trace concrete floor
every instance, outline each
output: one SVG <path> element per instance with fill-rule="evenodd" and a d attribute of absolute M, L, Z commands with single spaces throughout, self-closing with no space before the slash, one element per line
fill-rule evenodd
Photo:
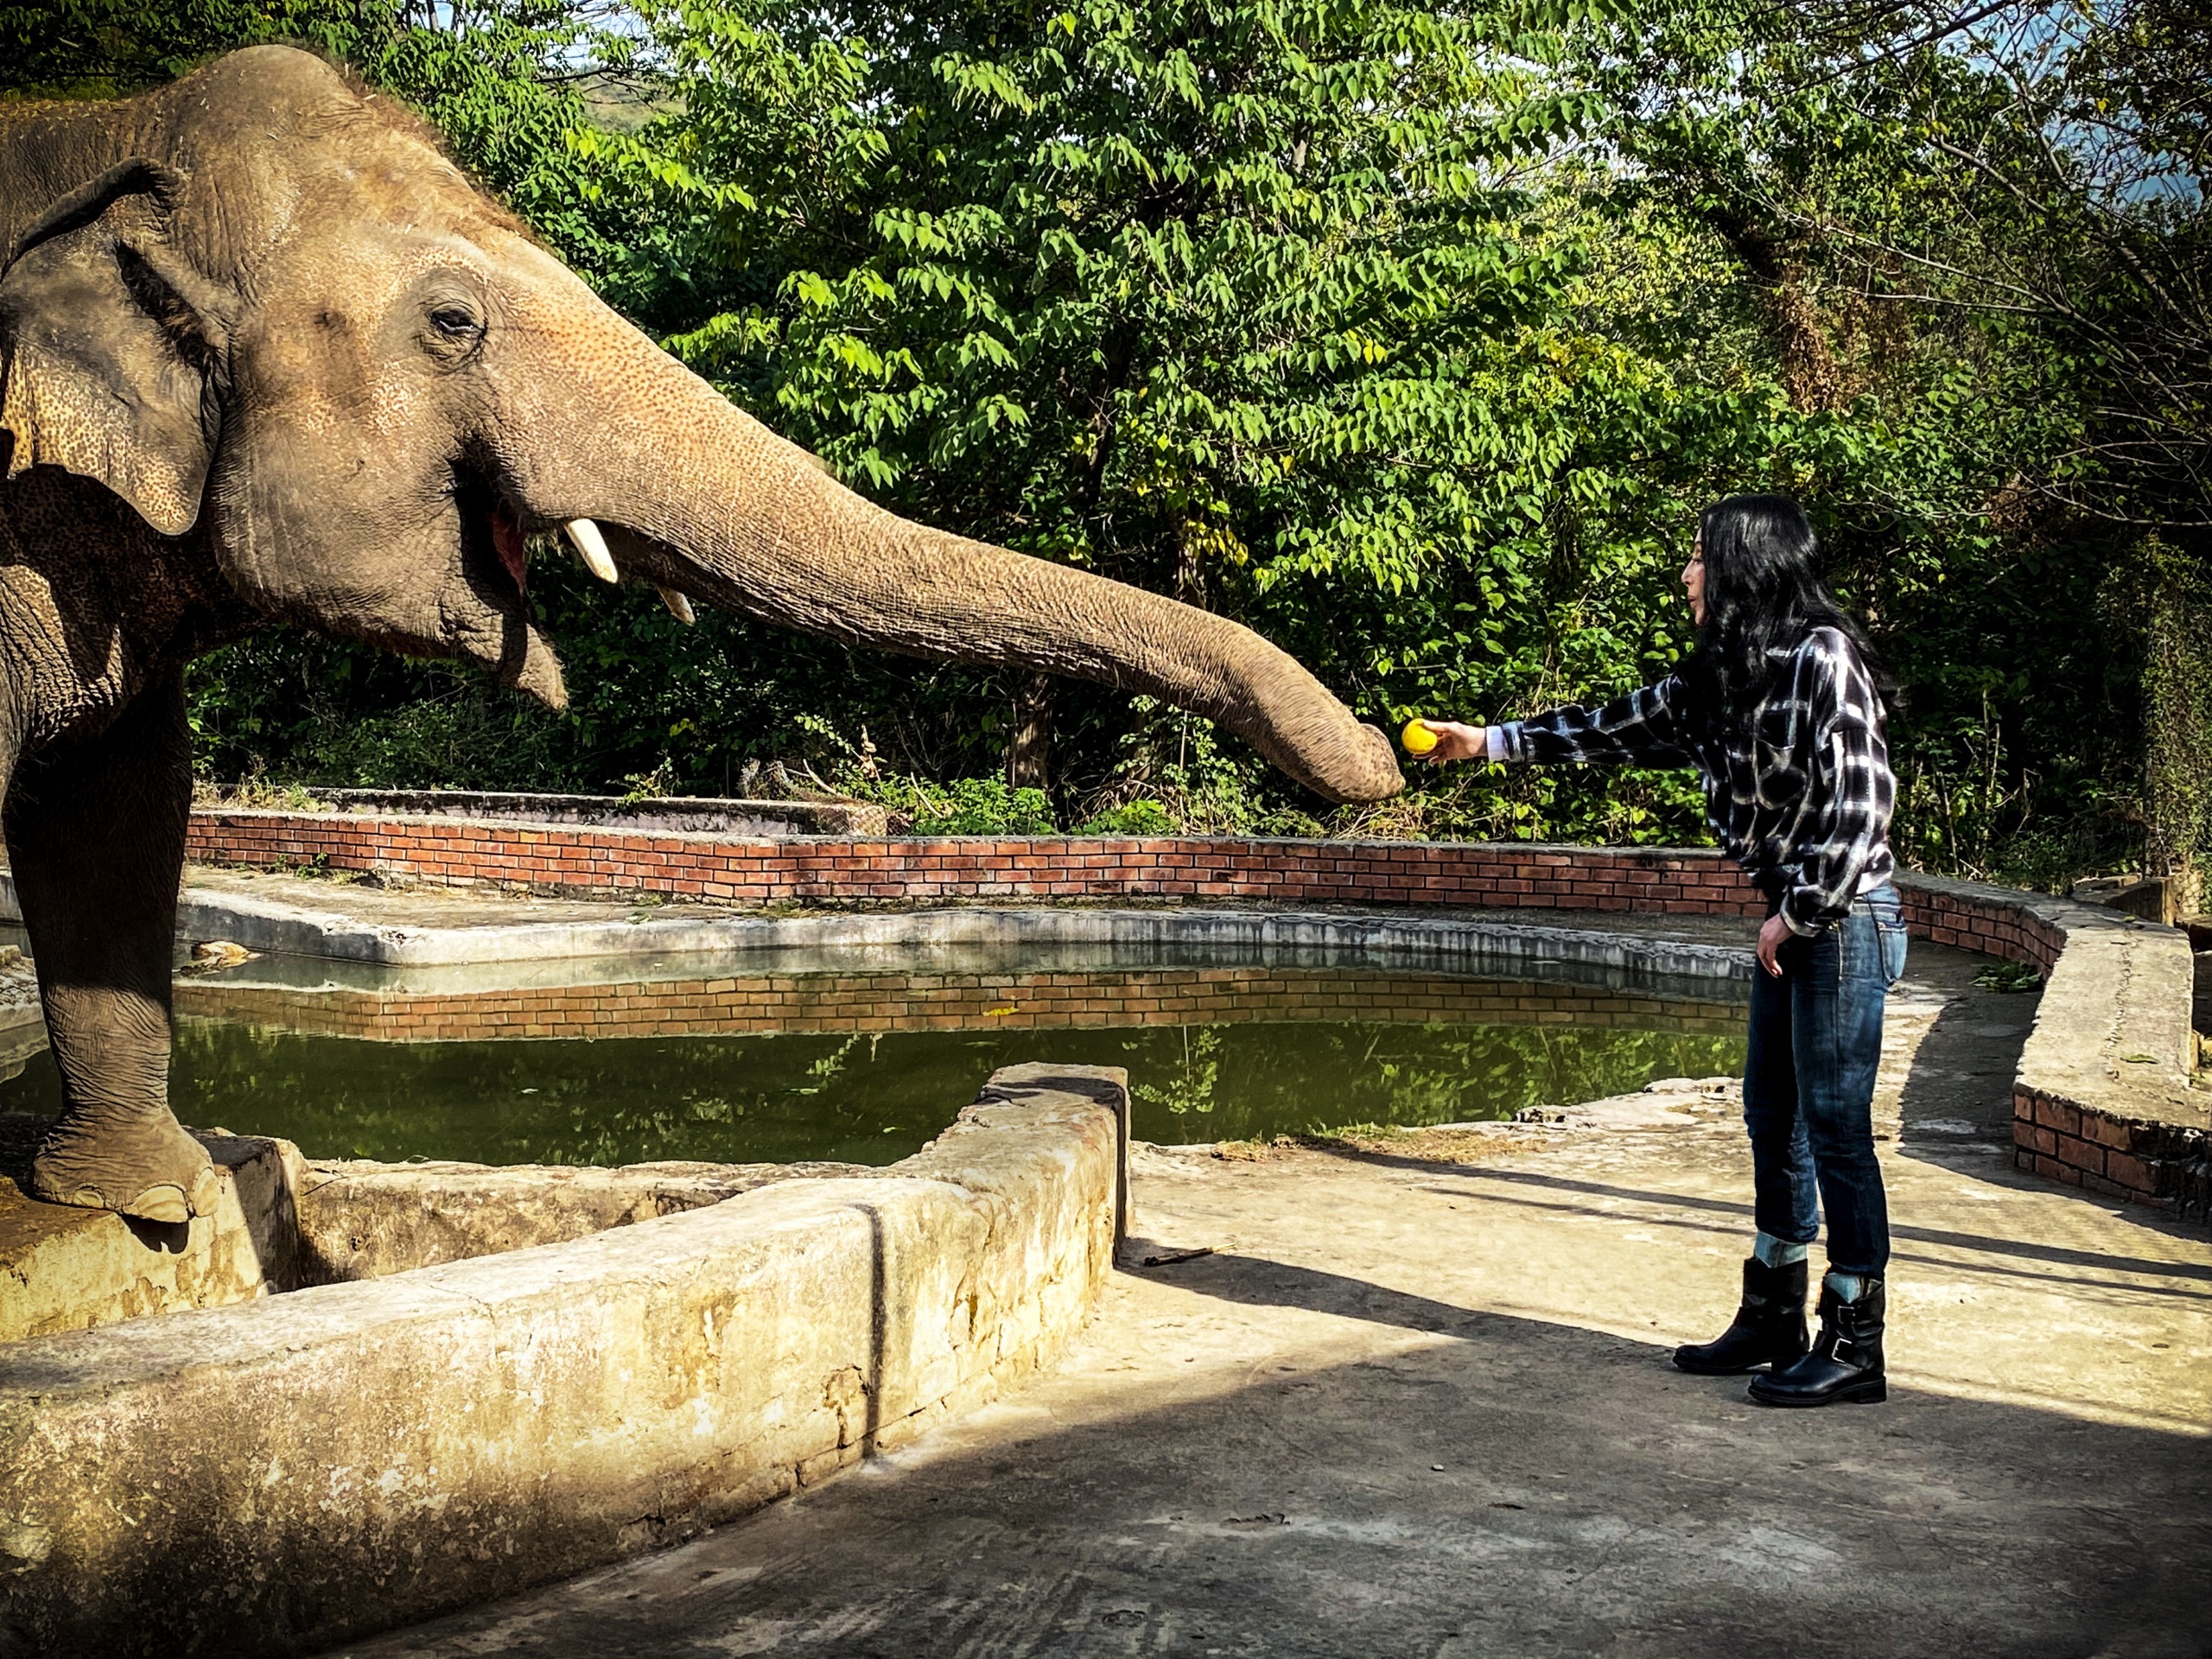
<path fill-rule="evenodd" d="M 1750 1228 L 1747 1161 L 1731 1103 L 1707 1101 L 1660 1128 L 1392 1137 L 1354 1148 L 1281 1150 L 1255 1161 L 1143 1149 L 1135 1172 L 1140 1242 L 1089 1330 L 1052 1375 L 930 1440 L 686 1546 L 345 1649 L 354 1655 L 866 1656 L 1401 1655 L 2188 1656 L 2212 1654 L 2212 1250 L 2206 1236 L 2016 1175 L 2003 1145 L 2011 1071 L 2033 1002 L 1971 989 L 1972 958 L 1916 947 L 1912 995 L 1892 1013 L 1881 1108 L 1895 1230 L 1888 1405 L 1784 1414 L 1747 1406 L 1741 1381 L 1677 1375 L 1666 1353 L 1725 1321 Z M 1145 1267 L 1142 1260 L 1204 1246 L 1212 1254 Z"/>

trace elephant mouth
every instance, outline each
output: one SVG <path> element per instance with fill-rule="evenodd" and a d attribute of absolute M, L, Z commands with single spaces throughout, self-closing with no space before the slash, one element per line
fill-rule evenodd
<path fill-rule="evenodd" d="M 527 550 L 524 519 L 488 476 L 472 468 L 455 467 L 452 498 L 460 520 L 462 567 L 471 583 L 494 601 L 507 601 L 502 610 L 522 603 L 527 590 Z"/>
<path fill-rule="evenodd" d="M 453 469 L 448 509 L 458 535 L 459 588 L 449 588 L 440 602 L 439 635 L 448 653 L 470 658 L 493 671 L 501 683 L 524 691 L 556 709 L 565 706 L 566 694 L 552 645 L 537 628 L 527 592 L 529 536 L 550 529 L 519 505 L 490 471 L 456 462 Z"/>

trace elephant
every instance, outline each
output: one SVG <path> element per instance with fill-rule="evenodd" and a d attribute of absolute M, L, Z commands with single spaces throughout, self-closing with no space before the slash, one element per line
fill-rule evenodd
<path fill-rule="evenodd" d="M 1081 571 L 903 520 L 842 486 L 814 457 L 746 415 L 610 308 L 452 162 L 428 124 L 316 54 L 269 46 L 234 52 L 166 86 L 114 103 L 0 102 L 0 765 L 7 779 L 3 831 L 67 1105 L 35 1156 L 34 1196 L 172 1224 L 209 1211 L 217 1187 L 208 1156 L 168 1109 L 172 947 L 192 782 L 182 670 L 194 656 L 276 621 L 407 654 L 464 660 L 556 708 L 564 703 L 562 667 L 527 598 L 530 552 L 563 531 L 600 576 L 656 584 L 680 616 L 694 600 L 802 631 L 931 659 L 1020 668 L 1147 693 L 1220 722 L 1294 778 L 1338 802 L 1378 800 L 1403 786 L 1391 747 L 1285 652 L 1230 620 Z"/>

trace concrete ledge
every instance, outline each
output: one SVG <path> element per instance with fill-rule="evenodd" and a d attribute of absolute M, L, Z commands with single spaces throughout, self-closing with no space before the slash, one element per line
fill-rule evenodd
<path fill-rule="evenodd" d="M 1110 1268 L 1122 1170 L 1127 1076 L 1115 1068 L 1013 1068 L 930 1149 L 874 1179 L 785 1183 L 576 1241 L 0 1348 L 0 1633 L 27 1651 L 251 1656 L 302 1653 L 580 1570 L 736 1516 L 983 1401 L 1037 1366 L 1081 1323 Z"/>
<path fill-rule="evenodd" d="M 135 1222 L 109 1212 L 41 1203 L 24 1195 L 29 1161 L 49 1120 L 8 1116 L 0 1122 L 0 1343 L 93 1328 L 144 1315 L 224 1306 L 305 1287 L 378 1277 L 455 1261 L 578 1239 L 605 1230 L 697 1209 L 781 1180 L 879 1175 L 878 1168 L 851 1164 L 737 1165 L 676 1162 L 604 1167 L 307 1160 L 289 1141 L 200 1133 L 219 1179 L 215 1212 L 175 1227 Z"/>
<path fill-rule="evenodd" d="M 2022 1169 L 2106 1195 L 2198 1217 L 2212 1213 L 2212 1096 L 2194 1084 L 2195 1039 L 2191 1021 L 2194 963 L 2186 933 L 2096 905 L 1938 878 L 1902 878 L 1910 920 L 1936 938 L 2033 962 L 2046 976 L 2035 1023 L 2022 1052 L 2013 1088 L 2015 1160 Z"/>
<path fill-rule="evenodd" d="M 29 1059 L 47 1046 L 42 1009 L 35 998 L 23 1002 L 0 1006 L 0 1081 L 18 1076 Z"/>
<path fill-rule="evenodd" d="M 1328 952 L 1408 964 L 1580 963 L 1646 977 L 1750 979 L 1750 954 L 1738 948 L 1593 934 L 1589 929 L 1454 917 L 1198 907 L 1150 909 L 969 906 L 844 913 L 556 922 L 444 928 L 376 926 L 336 912 L 319 912 L 261 897 L 187 889 L 179 926 L 194 938 L 227 938 L 256 950 L 397 966 L 427 966 L 565 957 L 740 954 L 779 950 L 823 950 L 912 946 L 1059 946 L 1107 944 L 1133 947 Z"/>
<path fill-rule="evenodd" d="M 284 1288 L 352 1281 L 512 1250 L 567 1242 L 607 1230 L 693 1211 L 785 1179 L 874 1178 L 882 1171 L 853 1164 L 737 1165 L 671 1162 L 607 1167 L 555 1166 L 486 1166 L 444 1160 L 401 1165 L 336 1160 L 307 1166 L 297 1200 L 296 1268 Z"/>
<path fill-rule="evenodd" d="M 296 1148 L 284 1141 L 253 1137 L 201 1137 L 215 1162 L 219 1182 L 216 1212 L 176 1226 L 130 1222 L 118 1215 L 32 1200 L 19 1185 L 47 1119 L 0 1117 L 0 1344 L 103 1325 L 143 1315 L 247 1302 L 292 1285 L 297 1235 L 293 1198 L 306 1171 Z"/>
<path fill-rule="evenodd" d="M 1638 981 L 1732 979 L 1748 983 L 1752 969 L 1749 948 L 1439 909 L 1428 914 L 1273 907 L 964 905 L 789 914 L 731 913 L 631 918 L 607 906 L 604 915 L 522 924 L 495 918 L 451 925 L 378 923 L 343 906 L 354 895 L 334 887 L 328 909 L 301 902 L 296 891 L 281 897 L 198 885 L 189 877 L 181 896 L 180 940 L 227 939 L 257 952 L 397 969 L 565 961 L 612 963 L 644 957 L 755 956 L 770 951 L 841 951 L 971 947 L 1038 950 L 1109 946 L 1125 953 L 1247 952 L 1274 961 L 1463 966 L 1574 965 Z M 10 875 L 0 868 L 0 922 L 20 916 Z"/>

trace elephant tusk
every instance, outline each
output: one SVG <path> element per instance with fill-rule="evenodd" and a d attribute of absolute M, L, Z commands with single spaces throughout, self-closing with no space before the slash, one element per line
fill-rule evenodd
<path fill-rule="evenodd" d="M 683 626 L 690 626 L 696 625 L 696 613 L 687 595 L 680 591 L 664 586 L 657 586 L 658 591 L 670 613 Z"/>
<path fill-rule="evenodd" d="M 587 518 L 566 522 L 563 528 L 565 534 L 588 568 L 599 578 L 611 583 L 619 582 L 620 577 L 615 563 L 601 531 L 594 522 Z"/>

